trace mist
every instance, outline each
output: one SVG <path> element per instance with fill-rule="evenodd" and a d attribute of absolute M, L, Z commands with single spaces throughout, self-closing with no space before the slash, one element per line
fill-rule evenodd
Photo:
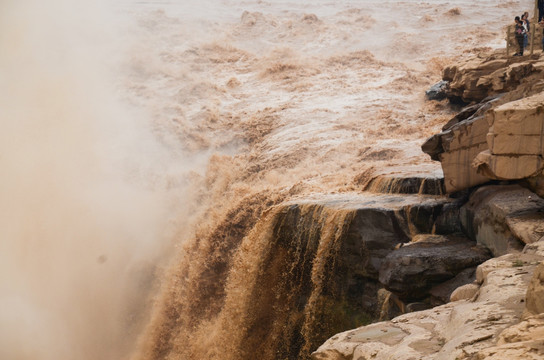
<path fill-rule="evenodd" d="M 172 336 L 173 356 L 204 346 L 215 323 L 202 321 L 200 336 L 187 345 L 185 334 L 194 335 L 193 327 L 181 328 L 165 309 L 182 309 L 193 300 L 206 312 L 211 302 L 199 291 L 210 257 L 230 261 L 218 248 L 232 248 L 224 239 L 242 235 L 227 226 L 233 214 L 240 214 L 236 220 L 248 233 L 261 211 L 285 198 L 323 192 L 360 191 L 360 181 L 375 171 L 397 171 L 402 165 L 435 172 L 436 166 L 420 150 L 421 140 L 437 131 L 451 114 L 446 106 L 429 107 L 423 100 L 424 90 L 440 79 L 441 67 L 457 56 L 472 56 L 478 48 L 502 46 L 501 29 L 528 1 L 514 1 L 497 6 L 495 1 L 449 3 L 437 0 L 422 3 L 383 1 L 315 2 L 206 0 L 202 1 L 68 0 L 3 0 L 0 5 L 0 209 L 0 359 L 122 359 L 147 353 L 132 352 L 138 339 L 152 350 L 165 339 L 155 334 Z M 195 251 L 183 260 L 184 243 L 192 244 Z M 208 276 L 205 280 L 216 285 L 219 277 Z M 461 8 L 456 16 L 448 12 L 453 6 Z M 228 267 L 224 267 L 223 281 L 227 284 Z M 186 317 L 198 316 L 187 307 Z M 179 290 L 179 279 L 188 284 Z"/>
<path fill-rule="evenodd" d="M 176 204 L 184 193 L 180 186 L 166 186 L 171 172 L 185 172 L 183 163 L 156 140 L 145 120 L 145 114 L 135 112 L 120 100 L 116 89 L 115 70 L 122 48 L 118 25 L 106 3 L 56 0 L 49 2 L 7 0 L 0 4 L 0 120 L 2 126 L 0 144 L 0 359 L 121 359 L 129 352 L 141 325 L 157 276 L 177 226 L 172 221 L 178 210 Z"/>

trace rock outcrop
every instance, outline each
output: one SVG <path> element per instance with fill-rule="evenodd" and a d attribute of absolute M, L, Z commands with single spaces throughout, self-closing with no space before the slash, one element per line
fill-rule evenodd
<path fill-rule="evenodd" d="M 465 233 L 474 240 L 490 249 L 494 256 L 499 256 L 507 253 L 521 251 L 524 245 L 536 242 L 544 235 L 544 200 L 529 190 L 518 185 L 491 185 L 481 187 L 472 194 L 468 202 L 461 207 L 460 214 L 461 220 Z"/>
<path fill-rule="evenodd" d="M 544 359 L 544 198 L 544 79 L 544 55 L 508 58 L 498 52 L 488 57 L 476 57 L 463 64 L 449 67 L 444 70 L 441 87 L 450 101 L 467 105 L 443 127 L 442 131 L 428 139 L 421 148 L 434 159 L 441 162 L 446 193 L 453 193 L 457 200 L 443 206 L 442 220 L 436 218 L 434 230 L 441 229 L 441 235 L 418 234 L 381 258 L 378 279 L 387 295 L 385 303 L 397 304 L 404 314 L 394 318 L 337 334 L 328 340 L 311 355 L 314 360 L 394 359 L 477 360 Z M 451 220 L 454 226 L 445 227 L 445 219 Z M 475 266 L 489 256 L 489 252 L 495 257 Z"/>
<path fill-rule="evenodd" d="M 315 360 L 368 359 L 384 360 L 435 359 L 439 360 L 464 359 L 476 359 L 484 353 L 491 353 L 496 346 L 510 349 L 496 359 L 533 359 L 534 354 L 528 353 L 525 341 L 531 341 L 538 351 L 543 348 L 542 338 L 536 337 L 544 331 L 544 322 L 540 316 L 527 319 L 527 323 L 520 323 L 525 307 L 526 288 L 531 281 L 533 272 L 542 257 L 524 254 L 509 254 L 501 257 L 489 260 L 478 267 L 478 280 L 481 285 L 473 299 L 456 301 L 428 310 L 406 314 L 387 322 L 382 322 L 337 334 L 326 342 L 312 355 Z M 512 353 L 520 354 L 520 348 L 526 350 L 522 357 L 509 357 Z M 516 348 L 513 344 L 520 341 L 525 342 Z M 542 359 L 542 353 L 537 353 L 538 359 Z"/>
<path fill-rule="evenodd" d="M 416 242 L 412 242 L 395 251 L 391 252 L 384 260 L 379 273 L 379 280 L 388 289 L 407 302 L 411 302 L 421 300 L 430 295 L 428 290 L 453 278 L 462 271 L 482 263 L 490 257 L 487 249 L 482 246 L 478 246 L 467 238 L 432 235 L 428 235 L 423 237 L 419 237 Z"/>
<path fill-rule="evenodd" d="M 487 136 L 487 142 L 488 150 L 484 151 L 476 156 L 472 165 L 477 168 L 477 172 L 490 179 L 509 180 L 517 180 L 537 176 L 541 174 L 544 167 L 544 160 L 542 156 L 544 152 L 544 93 L 540 93 L 530 97 L 507 103 L 487 112 L 486 118 L 489 129 Z"/>
<path fill-rule="evenodd" d="M 486 58 L 474 58 L 461 65 L 451 66 L 444 70 L 443 79 L 450 82 L 447 92 L 448 99 L 458 102 L 472 103 L 449 121 L 444 127 L 442 132 L 431 137 L 422 145 L 422 150 L 430 155 L 432 159 L 440 161 L 443 166 L 445 191 L 450 193 L 470 188 L 492 180 L 509 180 L 532 179 L 533 187 L 539 194 L 544 194 L 542 182 L 534 179 L 541 176 L 544 167 L 542 138 L 544 118 L 544 82 L 541 77 L 544 66 L 544 56 L 535 55 L 527 58 L 506 58 L 498 52 Z"/>

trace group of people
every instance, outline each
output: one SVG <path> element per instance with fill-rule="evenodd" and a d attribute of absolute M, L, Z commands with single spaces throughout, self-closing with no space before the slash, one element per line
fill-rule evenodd
<path fill-rule="evenodd" d="M 514 56 L 523 56 L 524 50 L 529 44 L 530 25 L 529 16 L 529 12 L 524 12 L 521 17 L 517 16 L 515 18 L 515 37 L 518 44 L 519 50 Z M 544 28 L 544 0 L 539 0 L 538 4 L 539 8 L 539 15 L 538 24 L 540 27 Z M 542 47 L 544 51 L 544 29 L 543 30 Z M 543 8 L 542 10 L 540 9 L 541 5 Z"/>

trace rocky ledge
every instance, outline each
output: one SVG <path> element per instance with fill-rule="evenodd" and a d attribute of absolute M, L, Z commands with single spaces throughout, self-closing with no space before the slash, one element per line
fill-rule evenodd
<path fill-rule="evenodd" d="M 446 98 L 457 106 L 465 106 L 443 127 L 442 132 L 428 139 L 421 149 L 442 164 L 445 191 L 456 200 L 446 217 L 453 226 L 443 235 L 418 235 L 382 259 L 378 281 L 402 301 L 411 305 L 400 309 L 404 314 L 394 318 L 337 334 L 328 340 L 312 354 L 312 359 L 407 359 L 544 359 L 544 198 L 544 140 L 544 56 L 508 58 L 501 51 L 485 56 L 477 56 L 462 64 L 448 67 L 444 70 L 443 81 L 427 95 L 437 99 Z M 417 300 L 423 296 L 438 299 L 434 308 L 418 311 Z M 495 257 L 488 260 L 489 252 Z"/>

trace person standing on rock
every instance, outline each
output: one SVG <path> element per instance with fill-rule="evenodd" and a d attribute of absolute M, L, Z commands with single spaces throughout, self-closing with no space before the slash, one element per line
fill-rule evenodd
<path fill-rule="evenodd" d="M 524 44 L 523 42 L 524 49 L 528 46 L 529 40 L 530 25 L 529 18 L 529 13 L 525 11 L 521 17 L 522 24 L 525 30 L 524 37 Z"/>
<path fill-rule="evenodd" d="M 523 56 L 524 46 L 524 39 L 525 29 L 521 20 L 519 16 L 515 16 L 515 37 L 519 47 L 519 49 L 518 53 L 514 54 L 514 56 Z"/>

